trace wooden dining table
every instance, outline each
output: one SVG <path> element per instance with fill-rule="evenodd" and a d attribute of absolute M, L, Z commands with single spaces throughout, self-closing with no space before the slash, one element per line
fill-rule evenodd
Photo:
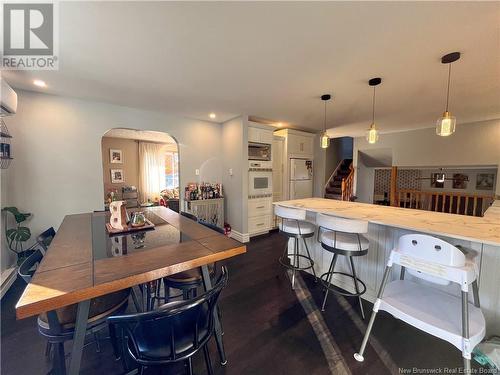
<path fill-rule="evenodd" d="M 77 304 L 77 312 L 70 361 L 69 374 L 73 375 L 79 372 L 86 333 L 90 299 L 153 281 L 180 272 L 195 268 L 201 267 L 204 287 L 208 291 L 212 286 L 208 265 L 246 252 L 245 245 L 164 207 L 160 206 L 144 209 L 146 215 L 155 225 L 154 229 L 145 231 L 143 236 L 125 235 L 117 237 L 110 236 L 104 228 L 109 214 L 105 212 L 100 212 L 66 215 L 46 254 L 16 305 L 16 313 L 18 320 L 46 312 L 48 316 L 49 325 L 57 325 L 57 315 L 54 310 L 70 305 Z M 215 314 L 215 337 L 222 364 L 227 363 L 218 314 Z M 56 372 L 66 373 L 65 357 Z"/>

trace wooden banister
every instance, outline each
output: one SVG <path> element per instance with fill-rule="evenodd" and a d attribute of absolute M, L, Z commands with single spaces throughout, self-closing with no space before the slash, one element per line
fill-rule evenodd
<path fill-rule="evenodd" d="M 397 166 L 392 166 L 391 170 L 390 191 L 390 205 L 392 206 L 396 206 L 398 205 L 398 201 L 397 197 L 399 196 L 397 193 Z"/>
<path fill-rule="evenodd" d="M 353 190 L 354 168 L 352 163 L 351 163 L 348 176 L 342 179 L 341 188 L 342 196 L 342 200 L 345 201 L 350 201 L 353 195 Z"/>
<path fill-rule="evenodd" d="M 431 211 L 473 216 L 483 216 L 484 213 L 494 199 L 494 195 L 460 193 L 454 192 L 420 191 L 421 190 L 402 189 L 396 194 L 397 200 L 396 206 L 407 208 L 423 209 Z"/>

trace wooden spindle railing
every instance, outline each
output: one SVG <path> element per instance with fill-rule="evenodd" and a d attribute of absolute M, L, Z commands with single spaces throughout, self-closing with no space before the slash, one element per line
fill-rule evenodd
<path fill-rule="evenodd" d="M 342 200 L 345 201 L 350 201 L 353 196 L 353 190 L 354 172 L 354 168 L 352 163 L 350 164 L 348 176 L 342 179 L 341 189 L 342 195 Z"/>
<path fill-rule="evenodd" d="M 399 207 L 408 208 L 420 209 L 432 211 L 474 216 L 482 216 L 494 199 L 494 195 L 482 195 L 448 192 L 422 191 L 416 190 L 400 189 L 397 194 Z"/>

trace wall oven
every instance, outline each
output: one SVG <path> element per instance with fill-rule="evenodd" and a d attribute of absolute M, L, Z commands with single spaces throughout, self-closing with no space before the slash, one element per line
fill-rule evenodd
<path fill-rule="evenodd" d="M 272 196 L 273 191 L 272 186 L 272 167 L 271 162 L 255 162 L 249 161 L 249 184 L 248 193 L 249 197 L 253 197 L 258 196 L 262 197 L 267 196 Z"/>

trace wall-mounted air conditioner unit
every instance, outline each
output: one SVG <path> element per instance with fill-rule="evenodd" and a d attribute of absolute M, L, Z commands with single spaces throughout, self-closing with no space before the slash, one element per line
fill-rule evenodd
<path fill-rule="evenodd" d="M 17 94 L 4 79 L 0 78 L 0 116 L 7 116 L 15 114 L 17 110 Z"/>

